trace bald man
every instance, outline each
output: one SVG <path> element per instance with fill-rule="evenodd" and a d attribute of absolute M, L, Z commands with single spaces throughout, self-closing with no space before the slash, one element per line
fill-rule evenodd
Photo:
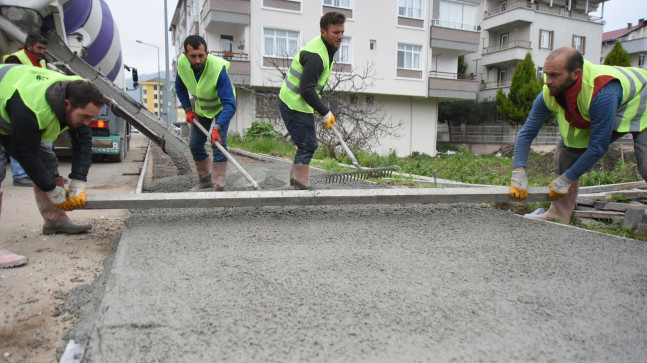
<path fill-rule="evenodd" d="M 647 132 L 647 122 L 645 102 L 647 95 L 647 70 L 631 67 L 620 67 L 596 65 L 584 60 L 580 52 L 570 47 L 563 47 L 552 52 L 547 58 L 544 65 L 545 84 L 541 92 L 535 100 L 527 120 L 518 134 L 515 144 L 510 193 L 512 197 L 523 200 L 527 198 L 526 163 L 531 144 L 547 117 L 553 112 L 557 114 L 560 134 L 562 138 L 555 150 L 555 178 L 550 184 L 549 199 L 553 201 L 548 211 L 539 215 L 525 215 L 524 217 L 545 220 L 555 220 L 568 223 L 576 203 L 579 185 L 579 178 L 604 156 L 612 142 L 630 132 L 633 136 L 635 154 L 641 176 L 647 180 Z"/>

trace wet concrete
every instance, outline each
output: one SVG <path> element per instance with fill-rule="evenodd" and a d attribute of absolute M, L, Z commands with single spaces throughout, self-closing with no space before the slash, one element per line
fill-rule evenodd
<path fill-rule="evenodd" d="M 201 361 L 575 361 L 644 361 L 647 357 L 647 243 L 522 218 L 493 208 L 469 204 L 435 205 L 399 205 L 136 210 L 131 212 L 112 266 L 89 339 L 85 360 L 92 362 L 155 361 L 192 362 Z M 270 164 L 241 160 L 245 168 L 262 187 L 287 188 L 288 163 Z M 231 191 L 251 188 L 244 178 L 233 173 L 230 165 L 227 184 Z M 170 179 L 158 183 L 190 188 L 192 181 Z M 365 183 L 343 184 L 343 188 L 376 186 Z"/>

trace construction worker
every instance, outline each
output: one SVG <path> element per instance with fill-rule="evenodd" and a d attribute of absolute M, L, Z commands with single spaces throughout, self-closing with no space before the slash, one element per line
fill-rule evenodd
<path fill-rule="evenodd" d="M 322 102 L 321 97 L 332 71 L 334 54 L 340 47 L 343 38 L 345 18 L 344 14 L 336 12 L 328 12 L 320 18 L 320 35 L 310 41 L 300 49 L 294 58 L 280 89 L 279 99 L 279 107 L 282 118 L 291 137 L 297 149 L 290 172 L 290 184 L 297 189 L 310 189 L 309 170 L 309 165 L 313 155 L 318 147 L 314 114 L 315 110 L 319 115 L 324 115 L 322 121 L 328 129 L 336 124 L 334 116 L 327 106 Z"/>
<path fill-rule="evenodd" d="M 177 96 L 186 112 L 186 121 L 191 124 L 189 145 L 199 178 L 198 184 L 191 190 L 210 188 L 220 191 L 225 188 L 226 181 L 227 157 L 217 148 L 213 147 L 213 163 L 205 148 L 207 136 L 193 123 L 197 120 L 206 130 L 210 129 L 212 120 L 216 120 L 211 135 L 212 140 L 217 141 L 226 149 L 227 133 L 230 121 L 236 111 L 235 90 L 227 73 L 230 63 L 222 58 L 208 54 L 205 40 L 201 36 L 191 35 L 184 40 L 184 51 L 178 60 L 178 68 L 175 85 Z M 195 97 L 195 109 L 191 104 L 189 92 Z"/>
<path fill-rule="evenodd" d="M 32 34 L 28 35 L 24 44 L 24 48 L 14 53 L 3 56 L 3 62 L 6 64 L 19 64 L 32 65 L 36 67 L 46 68 L 46 64 L 44 60 L 44 56 L 47 45 L 47 41 L 41 34 Z M 30 187 L 33 185 L 31 180 L 17 160 L 10 156 L 10 160 L 13 182 L 14 186 Z"/>
<path fill-rule="evenodd" d="M 611 142 L 629 133 L 633 136 L 635 154 L 641 176 L 647 181 L 647 120 L 644 101 L 647 96 L 647 70 L 631 67 L 619 67 L 595 65 L 583 59 L 579 51 L 569 46 L 551 52 L 544 63 L 545 84 L 542 91 L 535 100 L 529 115 L 516 140 L 510 194 L 514 198 L 525 199 L 527 195 L 526 163 L 531 144 L 545 120 L 552 112 L 556 113 L 562 138 L 555 151 L 555 178 L 550 184 L 549 199 L 554 201 L 547 212 L 538 215 L 528 214 L 524 217 L 545 220 L 555 220 L 568 223 L 576 203 L 580 177 L 605 155 Z"/>
<path fill-rule="evenodd" d="M 92 119 L 98 115 L 104 103 L 104 97 L 95 86 L 77 76 L 67 76 L 57 72 L 24 65 L 0 65 L 0 143 L 14 157 L 19 161 L 33 181 L 37 206 L 44 220 L 42 231 L 45 235 L 57 233 L 81 233 L 92 229 L 92 224 L 76 223 L 70 220 L 65 211 L 69 211 L 85 207 L 87 173 L 91 164 L 91 131 L 89 125 Z M 58 174 L 58 161 L 51 148 L 45 146 L 41 142 L 52 142 L 60 133 L 69 128 L 73 147 L 72 164 L 68 189 L 64 188 L 63 178 Z M 0 260 L 6 266 L 12 266 L 12 257 L 3 249 L 0 253 Z M 0 192 L 0 203 L 3 196 Z"/>

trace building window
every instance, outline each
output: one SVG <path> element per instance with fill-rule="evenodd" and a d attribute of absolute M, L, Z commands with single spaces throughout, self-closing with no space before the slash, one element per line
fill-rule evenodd
<path fill-rule="evenodd" d="M 645 61 L 645 56 L 643 55 L 639 55 L 638 58 L 638 67 L 644 67 Z"/>
<path fill-rule="evenodd" d="M 155 100 L 158 99 L 158 95 L 156 94 L 154 94 L 154 98 Z"/>
<path fill-rule="evenodd" d="M 157 109 L 158 107 L 158 103 L 154 103 L 154 108 Z"/>
<path fill-rule="evenodd" d="M 188 7 L 188 20 L 191 22 L 195 21 L 196 15 L 196 11 L 195 0 L 189 0 L 187 5 Z"/>
<path fill-rule="evenodd" d="M 323 0 L 323 4 L 327 6 L 343 8 L 350 9 L 351 7 L 350 0 Z"/>
<path fill-rule="evenodd" d="M 476 5 L 459 2 L 444 0 L 446 1 L 440 1 L 439 10 L 439 17 L 434 21 L 434 25 L 450 28 L 463 30 L 476 31 L 478 26 L 477 21 L 477 14 L 478 6 Z"/>
<path fill-rule="evenodd" d="M 537 67 L 537 73 L 538 81 L 543 81 L 544 76 L 543 67 Z"/>
<path fill-rule="evenodd" d="M 398 0 L 398 15 L 404 17 L 419 19 L 422 19 L 422 0 Z"/>
<path fill-rule="evenodd" d="M 539 47 L 541 49 L 553 49 L 553 39 L 554 33 L 555 32 L 541 29 L 540 28 Z"/>
<path fill-rule="evenodd" d="M 398 43 L 397 60 L 397 67 L 403 69 L 417 70 L 421 70 L 421 61 L 422 46 Z"/>
<path fill-rule="evenodd" d="M 221 35 L 220 45 L 221 47 L 221 51 L 226 52 L 232 52 L 233 50 L 233 36 L 225 35 Z"/>
<path fill-rule="evenodd" d="M 507 44 L 509 40 L 509 34 L 507 33 L 503 33 L 505 34 L 501 34 L 500 39 L 500 45 L 503 47 L 505 47 Z"/>
<path fill-rule="evenodd" d="M 374 102 L 373 96 L 371 94 L 370 96 L 366 96 L 366 104 L 368 105 L 372 105 Z"/>
<path fill-rule="evenodd" d="M 585 52 L 585 37 L 576 35 L 573 35 L 573 45 L 572 43 L 573 48 L 577 49 L 581 54 L 584 54 Z"/>
<path fill-rule="evenodd" d="M 264 31 L 264 55 L 266 56 L 284 58 L 290 58 L 296 55 L 298 48 L 299 33 L 295 31 L 291 31 L 267 28 Z"/>
<path fill-rule="evenodd" d="M 507 76 L 507 69 L 500 69 L 498 75 L 498 79 L 497 79 L 499 88 L 500 87 L 504 87 L 506 86 Z"/>
<path fill-rule="evenodd" d="M 157 91 L 157 87 L 158 89 L 157 85 L 153 85 L 153 90 L 156 91 Z"/>
<path fill-rule="evenodd" d="M 351 38 L 349 37 L 344 37 L 342 40 L 340 48 L 334 55 L 334 61 L 337 63 L 341 63 L 350 64 L 351 62 L 350 52 L 351 48 Z"/>
<path fill-rule="evenodd" d="M 145 89 L 143 89 L 143 94 L 146 95 L 147 94 L 147 90 Z"/>
<path fill-rule="evenodd" d="M 369 43 L 369 50 L 374 51 L 372 50 L 376 50 L 376 40 L 370 40 Z"/>
<path fill-rule="evenodd" d="M 355 94 L 351 94 L 349 97 L 349 103 L 352 104 L 357 104 L 357 95 Z"/>

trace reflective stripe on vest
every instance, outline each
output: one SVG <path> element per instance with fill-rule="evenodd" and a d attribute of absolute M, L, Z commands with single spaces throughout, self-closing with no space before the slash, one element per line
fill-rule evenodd
<path fill-rule="evenodd" d="M 319 55 L 323 63 L 323 70 L 319 76 L 315 89 L 320 99 L 331 74 L 332 63 L 330 61 L 327 48 L 323 40 L 318 36 L 306 44 L 297 54 L 293 59 L 282 85 L 279 95 L 280 99 L 291 109 L 300 112 L 313 114 L 314 110 L 311 106 L 307 104 L 301 95 L 301 81 L 303 66 L 300 62 L 301 55 L 305 51 Z"/>
<path fill-rule="evenodd" d="M 47 89 L 56 82 L 67 81 L 83 80 L 83 78 L 76 76 L 67 76 L 57 72 L 37 67 L 22 65 L 15 65 L 0 65 L 0 72 L 3 76 L 0 80 L 0 116 L 2 123 L 10 126 L 10 120 L 6 108 L 7 102 L 14 93 L 18 91 L 22 100 L 26 107 L 32 111 L 36 117 L 41 135 L 41 141 L 46 142 L 54 142 L 60 133 L 68 128 L 67 126 L 61 129 L 61 123 L 49 105 L 45 97 Z M 1 127 L 0 133 L 9 134 L 10 128 Z"/>
<path fill-rule="evenodd" d="M 181 55 L 178 60 L 178 74 L 188 90 L 196 99 L 194 112 L 199 116 L 212 118 L 219 114 L 223 108 L 222 102 L 220 100 L 216 87 L 220 73 L 224 67 L 227 71 L 230 63 L 223 59 L 211 55 L 207 55 L 204 68 L 200 77 L 199 81 L 196 81 L 190 62 L 185 55 Z M 235 89 L 232 84 L 233 93 L 235 98 Z"/>
<path fill-rule="evenodd" d="M 585 59 L 582 71 L 582 85 L 577 97 L 577 107 L 583 119 L 590 121 L 589 109 L 595 91 L 595 82 L 598 77 L 611 77 L 620 81 L 623 92 L 621 105 L 618 109 L 614 123 L 614 131 L 623 132 L 639 132 L 647 128 L 647 71 L 638 68 L 595 65 Z M 552 111 L 557 113 L 560 134 L 566 146 L 576 148 L 587 148 L 590 138 L 590 129 L 582 129 L 571 126 L 566 119 L 565 112 L 554 97 L 550 96 L 548 88 L 544 84 L 543 97 L 547 107 Z"/>

